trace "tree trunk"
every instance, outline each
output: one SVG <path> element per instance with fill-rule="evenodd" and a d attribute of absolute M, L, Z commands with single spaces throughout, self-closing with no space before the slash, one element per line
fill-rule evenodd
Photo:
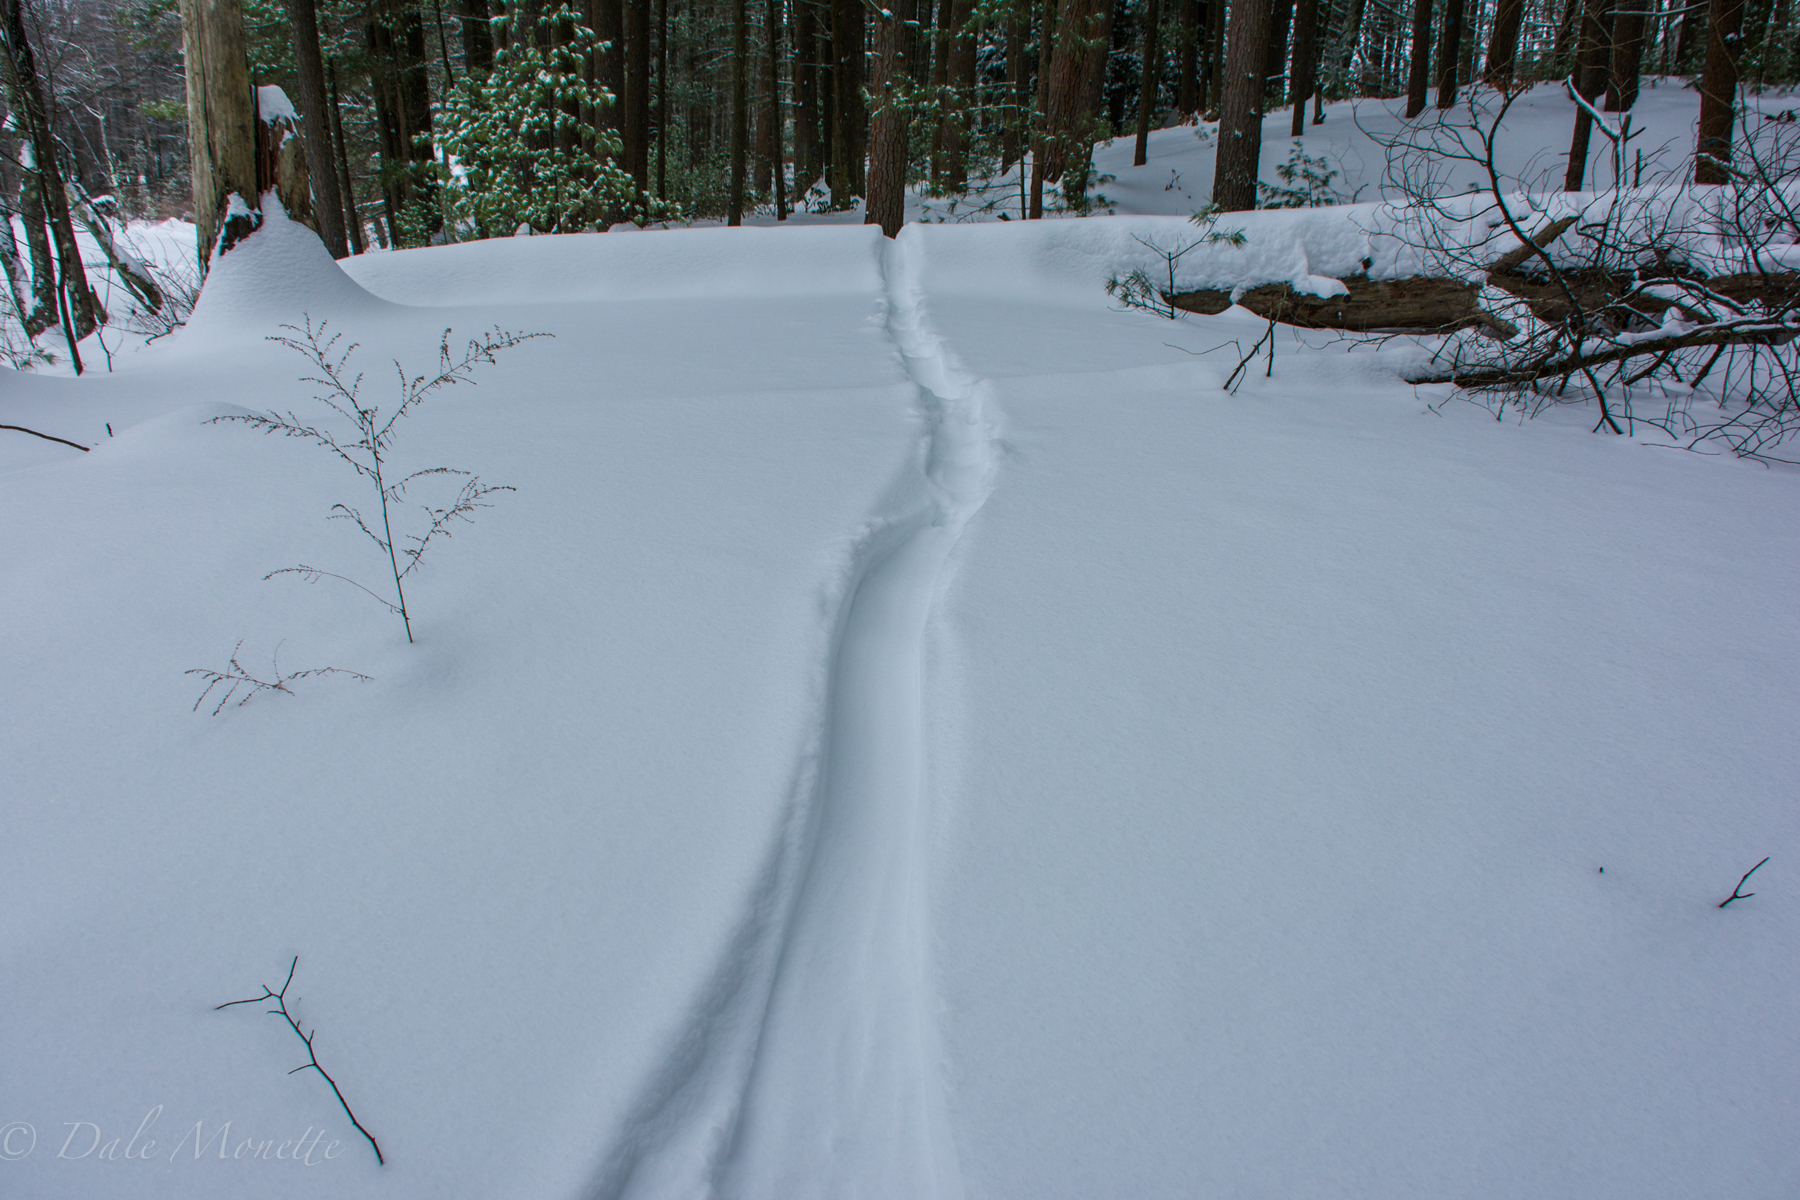
<path fill-rule="evenodd" d="M 1199 87 L 1200 37 L 1203 26 L 1202 11 L 1208 0 L 1175 0 L 1179 4 L 1176 82 L 1176 110 L 1185 117 L 1193 117 L 1199 110 L 1202 100 Z"/>
<path fill-rule="evenodd" d="M 1244 211 L 1256 208 L 1261 144 L 1263 87 L 1271 13 L 1269 0 L 1241 0 L 1231 14 L 1231 28 L 1223 78 L 1213 200 L 1224 211 Z"/>
<path fill-rule="evenodd" d="M 1083 64 L 1081 117 L 1076 126 L 1080 135 L 1070 150 L 1069 164 L 1064 173 L 1062 188 L 1065 198 L 1079 208 L 1083 204 L 1092 174 L 1092 153 L 1100 124 L 1105 79 L 1110 58 L 1112 36 L 1117 0 L 1098 0 L 1098 18 L 1092 45 Z"/>
<path fill-rule="evenodd" d="M 1485 79 L 1489 86 L 1502 90 L 1510 89 L 1514 75 L 1518 43 L 1524 15 L 1524 0 L 1498 0 L 1489 43 Z"/>
<path fill-rule="evenodd" d="M 38 172 L 28 165 L 23 165 L 20 191 L 20 204 L 31 271 L 31 302 L 25 325 L 28 335 L 33 336 L 50 327 L 60 325 L 61 320 L 56 299 L 57 272 L 47 227 L 47 216 L 41 193 Z"/>
<path fill-rule="evenodd" d="M 832 194 L 834 206 L 847 207 L 864 192 L 865 149 L 867 140 L 867 115 L 862 95 L 866 33 L 866 11 L 860 0 L 834 0 L 832 17 L 834 116 L 832 135 Z"/>
<path fill-rule="evenodd" d="M 728 226 L 741 226 L 745 196 L 747 140 L 748 136 L 747 57 L 747 0 L 734 0 L 733 17 L 733 54 L 731 68 L 732 109 L 729 154 L 729 171 Z"/>
<path fill-rule="evenodd" d="M 1643 0 L 1627 0 L 1625 9 L 1617 12 L 1614 18 L 1609 77 L 1606 92 L 1605 111 L 1622 112 L 1631 110 L 1637 98 L 1644 44 L 1645 20 L 1641 6 Z"/>
<path fill-rule="evenodd" d="M 1294 39 L 1294 48 L 1291 72 L 1292 84 L 1290 89 L 1293 106 L 1291 137 L 1301 137 L 1304 131 L 1307 103 L 1315 89 L 1314 77 L 1316 73 L 1314 67 L 1318 0 L 1301 0 L 1298 10 Z"/>
<path fill-rule="evenodd" d="M 465 73 L 486 74 L 493 69 L 494 46 L 488 0 L 459 0 L 457 13 L 462 42 Z"/>
<path fill-rule="evenodd" d="M 1023 19 L 1016 12 L 1005 21 L 1004 50 L 1006 58 L 1005 99 L 1001 105 L 1001 175 L 1006 174 L 1020 157 L 1020 124 L 1023 112 L 1022 102 L 1027 74 L 1024 61 L 1025 28 Z"/>
<path fill-rule="evenodd" d="M 787 203 L 786 178 L 783 149 L 783 115 L 780 94 L 781 28 L 779 13 L 779 0 L 767 0 L 765 17 L 769 68 L 768 78 L 769 94 L 770 160 L 778 223 L 787 219 Z"/>
<path fill-rule="evenodd" d="M 1043 214 L 1043 190 L 1045 182 L 1045 160 L 1048 146 L 1047 117 L 1053 59 L 1054 33 L 1058 0 L 1043 0 L 1040 12 L 1039 34 L 1038 75 L 1032 124 L 1032 161 L 1028 219 L 1041 219 Z"/>
<path fill-rule="evenodd" d="M 668 89 L 669 54 L 668 41 L 668 0 L 656 0 L 657 55 L 655 113 L 656 171 L 656 194 L 659 199 L 667 199 L 666 172 L 667 144 L 667 131 L 669 122 Z"/>
<path fill-rule="evenodd" d="M 1444 20 L 1438 63 L 1438 90 L 1437 107 L 1442 111 L 1455 105 L 1459 83 L 1458 74 L 1463 36 L 1464 0 L 1446 0 Z"/>
<path fill-rule="evenodd" d="M 1744 0 L 1711 0 L 1708 13 L 1705 69 L 1700 84 L 1701 99 L 1695 179 L 1698 184 L 1723 184 L 1729 182 L 1738 77 L 1738 42 L 1744 11 Z"/>
<path fill-rule="evenodd" d="M 623 121 L 623 169 L 632 176 L 637 201 L 641 204 L 649 191 L 650 48 L 650 0 L 624 0 L 623 9 L 625 40 L 625 83 Z"/>
<path fill-rule="evenodd" d="M 813 3 L 809 0 L 793 0 L 794 43 L 794 128 L 794 196 L 797 206 L 820 177 L 817 46 Z"/>
<path fill-rule="evenodd" d="M 1147 163 L 1147 140 L 1157 103 L 1160 66 L 1159 25 L 1160 21 L 1159 0 L 1148 0 L 1143 30 L 1138 111 L 1133 165 L 1141 166 Z"/>
<path fill-rule="evenodd" d="M 1054 184 L 1061 179 L 1078 134 L 1078 127 L 1085 123 L 1085 61 L 1090 43 L 1096 41 L 1098 19 L 1096 0 L 1061 0 L 1055 46 L 1049 70 L 1044 125 L 1044 181 Z"/>
<path fill-rule="evenodd" d="M 904 23 L 891 9 L 876 17 L 874 30 L 875 48 L 870 90 L 875 106 L 871 118 L 865 223 L 878 225 L 886 237 L 896 237 L 904 221 L 905 188 L 908 165 L 908 119 L 901 104 L 901 83 L 906 77 L 907 67 L 902 49 Z"/>
<path fill-rule="evenodd" d="M 1405 117 L 1409 119 L 1417 117 L 1427 106 L 1430 72 L 1432 0 L 1415 0 L 1412 27 L 1412 43 Z"/>
<path fill-rule="evenodd" d="M 303 145 L 314 194 L 313 211 L 322 241 L 336 260 L 349 255 L 327 106 L 327 93 L 314 0 L 287 0 L 294 52 L 297 97 L 303 126 Z"/>
<path fill-rule="evenodd" d="M 1272 102 L 1278 106 L 1285 102 L 1288 86 L 1288 63 L 1290 38 L 1296 0 L 1273 0 L 1265 73 L 1265 105 Z"/>
<path fill-rule="evenodd" d="M 245 28 L 238 0 L 181 0 L 187 85 L 190 163 L 201 273 L 207 272 L 212 254 L 227 251 L 261 224 L 255 172 L 255 111 L 249 76 Z M 238 196 L 243 209 L 230 213 L 229 200 Z"/>
<path fill-rule="evenodd" d="M 951 21 L 948 73 L 951 101 L 943 123 L 943 142 L 945 154 L 944 182 L 948 191 L 959 194 L 967 189 L 967 150 L 968 112 L 972 103 L 975 84 L 976 57 L 974 32 L 967 29 L 972 16 L 970 0 L 954 0 L 950 5 Z"/>
<path fill-rule="evenodd" d="M 1574 76 L 1576 89 L 1582 98 L 1592 102 L 1605 91 L 1610 55 L 1607 26 L 1613 0 L 1587 0 L 1583 10 L 1580 38 L 1577 47 Z M 1582 191 L 1591 137 L 1592 117 L 1588 107 L 1578 105 L 1565 182 L 1565 191 Z"/>

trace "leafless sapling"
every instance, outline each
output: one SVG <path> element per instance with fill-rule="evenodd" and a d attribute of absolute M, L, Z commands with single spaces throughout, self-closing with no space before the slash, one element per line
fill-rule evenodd
<path fill-rule="evenodd" d="M 276 1007 L 264 1010 L 270 1015 L 280 1016 L 308 1050 L 309 1062 L 289 1071 L 290 1075 L 309 1069 L 316 1071 L 327 1082 L 351 1123 L 371 1145 L 380 1165 L 385 1165 L 385 1159 L 377 1140 L 360 1122 L 353 1112 L 335 1080 L 318 1061 L 314 1044 L 317 1032 L 316 1025 L 312 1033 L 305 1032 L 288 1008 L 286 997 L 297 968 L 297 954 L 293 959 L 283 987 L 278 993 L 263 985 L 263 995 L 224 1003 L 215 1007 L 215 1011 L 243 1004 L 258 1003 L 273 1000 Z"/>
<path fill-rule="evenodd" d="M 315 326 L 308 315 L 302 327 L 281 326 L 288 333 L 268 338 L 302 355 L 316 374 L 302 378 L 320 388 L 314 398 L 352 425 L 354 434 L 305 421 L 292 412 L 231 414 L 213 420 L 241 422 L 266 433 L 304 439 L 333 453 L 373 487 L 377 507 L 368 516 L 350 504 L 334 504 L 330 516 L 351 522 L 378 547 L 390 568 L 393 600 L 346 576 L 305 565 L 273 571 L 264 578 L 293 573 L 310 582 L 329 577 L 352 584 L 402 619 L 409 643 L 414 641 L 404 584 L 435 539 L 450 536 L 452 523 L 471 520 L 475 510 L 492 506 L 487 498 L 512 487 L 484 485 L 472 472 L 441 466 L 412 471 L 396 480 L 390 479 L 397 422 L 439 389 L 472 382 L 475 366 L 496 364 L 496 354 L 548 333 L 513 333 L 498 328 L 470 341 L 460 358 L 453 357 L 448 327 L 440 338 L 438 371 L 432 375 L 412 375 L 396 360 L 400 401 L 386 412 L 361 400 L 362 373 L 349 374 L 346 367 L 358 344 L 337 348 L 343 334 L 328 333 L 326 321 Z M 442 504 L 420 503 L 425 519 L 413 532 L 395 529 L 395 516 L 410 489 L 422 481 L 460 477 L 460 489 Z"/>

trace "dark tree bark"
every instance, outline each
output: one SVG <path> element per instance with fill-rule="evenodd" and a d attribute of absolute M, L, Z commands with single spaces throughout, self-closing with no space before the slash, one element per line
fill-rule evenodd
<path fill-rule="evenodd" d="M 432 128 L 424 24 L 419 10 L 404 0 L 374 0 L 369 9 L 365 35 L 371 54 L 371 78 L 384 165 L 384 185 L 392 223 L 406 209 L 421 184 L 413 165 L 432 162 Z M 441 228 L 441 217 L 433 213 L 428 222 L 431 229 Z"/>
<path fill-rule="evenodd" d="M 349 256 L 333 143 L 329 128 L 326 86 L 318 33 L 314 0 L 287 0 L 295 63 L 297 96 L 303 128 L 303 146 L 314 194 L 313 210 L 322 241 L 336 260 Z"/>
<path fill-rule="evenodd" d="M 1285 102 L 1288 88 L 1288 72 L 1289 42 L 1296 0 L 1273 0 L 1265 63 L 1265 103 L 1281 104 Z"/>
<path fill-rule="evenodd" d="M 632 176 L 637 197 L 641 203 L 649 190 L 650 38 L 650 0 L 624 0 L 623 11 L 625 30 L 625 89 L 623 99 L 623 169 Z"/>
<path fill-rule="evenodd" d="M 976 55 L 976 36 L 968 27 L 972 14 L 971 0 L 954 0 L 950 5 L 951 22 L 948 69 L 948 78 L 953 99 L 943 121 L 942 140 L 945 161 L 944 184 L 948 191 L 961 194 L 967 187 L 967 141 L 968 117 L 975 85 Z"/>
<path fill-rule="evenodd" d="M 1484 77 L 1489 86 L 1503 90 L 1509 89 L 1513 81 L 1518 45 L 1524 14 L 1524 0 L 1499 0 L 1491 31 Z"/>
<path fill-rule="evenodd" d="M 1202 113 L 1213 113 L 1221 107 L 1224 54 L 1224 38 L 1227 19 L 1227 0 L 1209 0 L 1206 12 L 1206 43 L 1201 75 Z"/>
<path fill-rule="evenodd" d="M 1105 79 L 1111 52 L 1112 37 L 1117 0 L 1098 0 L 1098 10 L 1094 36 L 1083 64 L 1081 115 L 1076 127 L 1078 136 L 1069 150 L 1069 161 L 1064 173 L 1062 188 L 1065 198 L 1078 206 L 1083 202 L 1091 176 L 1092 153 L 1103 105 Z"/>
<path fill-rule="evenodd" d="M 1043 214 L 1043 194 L 1048 146 L 1048 112 L 1053 55 L 1055 22 L 1058 9 L 1058 0 L 1041 0 L 1039 23 L 1037 82 L 1032 124 L 1032 159 L 1028 219 L 1041 219 Z"/>
<path fill-rule="evenodd" d="M 820 178 L 821 168 L 819 151 L 818 62 L 815 11 L 812 0 L 794 0 L 793 14 L 794 34 L 795 164 L 794 193 L 797 204 Z"/>
<path fill-rule="evenodd" d="M 1159 0 L 1148 0 L 1143 29 L 1139 97 L 1133 165 L 1141 166 L 1147 163 L 1147 140 L 1156 107 L 1160 69 L 1159 25 L 1160 21 Z"/>
<path fill-rule="evenodd" d="M 487 0 L 458 0 L 457 15 L 462 41 L 465 72 L 485 74 L 492 70 L 495 49 L 490 22 L 490 12 Z"/>
<path fill-rule="evenodd" d="M 734 0 L 733 17 L 733 54 L 731 68 L 732 107 L 729 155 L 730 191 L 728 202 L 728 226 L 741 226 L 745 196 L 747 140 L 748 136 L 747 57 L 747 0 Z"/>
<path fill-rule="evenodd" d="M 356 203 L 343 130 L 335 68 L 335 58 L 328 63 L 328 80 L 331 126 L 335 158 L 340 181 L 344 213 L 345 226 L 353 254 L 366 253 L 363 227 Z"/>
<path fill-rule="evenodd" d="M 771 148 L 770 161 L 778 222 L 787 220 L 787 201 L 785 168 L 783 160 L 783 115 L 780 94 L 781 29 L 779 15 L 779 0 L 766 0 L 765 24 L 768 49 L 769 123 Z"/>
<path fill-rule="evenodd" d="M 663 200 L 667 198 L 666 174 L 667 130 L 669 117 L 668 94 L 669 51 L 668 42 L 668 0 L 656 0 L 657 56 L 655 111 L 656 171 L 656 195 Z"/>
<path fill-rule="evenodd" d="M 1099 20 L 1097 0 L 1061 0 L 1056 41 L 1047 76 L 1048 90 L 1045 99 L 1044 141 L 1044 182 L 1055 183 L 1061 179 L 1082 127 L 1086 122 L 1086 60 L 1091 50 L 1100 54 L 1105 50 L 1098 40 Z"/>
<path fill-rule="evenodd" d="M 1645 20 L 1641 0 L 1627 0 L 1623 9 L 1615 13 L 1612 34 L 1613 42 L 1605 105 L 1605 110 L 1611 112 L 1629 111 L 1633 106 L 1638 94 L 1644 44 Z"/>
<path fill-rule="evenodd" d="M 834 0 L 832 29 L 834 102 L 832 140 L 832 196 L 834 205 L 847 207 L 864 192 L 865 153 L 868 123 L 863 94 L 866 29 L 866 11 L 860 0 Z"/>
<path fill-rule="evenodd" d="M 1553 47 L 1552 55 L 1557 73 L 1562 74 L 1573 69 L 1572 55 L 1580 26 L 1579 18 L 1584 6 L 1583 0 L 1566 0 Z"/>
<path fill-rule="evenodd" d="M 1441 111 L 1455 105 L 1459 82 L 1458 76 L 1463 36 L 1464 0 L 1446 0 L 1445 12 L 1438 61 L 1438 91 L 1437 106 Z"/>
<path fill-rule="evenodd" d="M 1608 25 L 1614 0 L 1588 0 L 1584 6 L 1574 74 L 1575 89 L 1581 97 L 1591 102 L 1599 98 L 1605 89 L 1611 52 Z M 1578 104 L 1565 182 L 1565 191 L 1582 190 L 1591 141 L 1592 117 L 1587 107 Z"/>
<path fill-rule="evenodd" d="M 1150 154 L 1150 121 L 1156 117 L 1156 85 L 1163 63 L 1163 47 L 1156 42 L 1162 15 L 1156 0 L 1151 0 L 1143 16 L 1143 56 L 1139 59 L 1138 82 L 1138 144 L 1132 153 L 1131 166 L 1140 167 L 1147 162 Z"/>
<path fill-rule="evenodd" d="M 1300 0 L 1295 29 L 1294 48 L 1291 72 L 1292 84 L 1290 91 L 1293 108 L 1291 136 L 1298 137 L 1304 133 L 1307 102 L 1315 90 L 1316 31 L 1318 8 L 1318 0 Z"/>
<path fill-rule="evenodd" d="M 1202 101 L 1199 84 L 1200 40 L 1203 25 L 1202 12 L 1208 0 L 1177 0 L 1179 7 L 1179 39 L 1177 49 L 1176 109 L 1185 117 L 1192 117 L 1198 112 Z"/>
<path fill-rule="evenodd" d="M 1729 182 L 1738 80 L 1738 55 L 1745 0 L 1711 0 L 1708 13 L 1706 66 L 1700 84 L 1701 99 L 1695 177 L 1698 184 L 1723 184 Z"/>
<path fill-rule="evenodd" d="M 1256 207 L 1262 128 L 1262 106 L 1271 11 L 1268 0 L 1243 0 L 1233 9 L 1223 78 L 1213 200 L 1224 211 L 1246 211 Z"/>
<path fill-rule="evenodd" d="M 624 16 L 621 0 L 584 0 L 584 18 L 605 47 L 595 52 L 590 68 L 592 80 L 607 91 L 613 98 L 612 104 L 601 105 L 592 116 L 596 129 L 602 132 L 618 130 L 622 135 L 624 83 Z"/>
<path fill-rule="evenodd" d="M 905 187 L 908 164 L 908 120 L 900 104 L 900 92 L 907 70 L 903 48 L 904 22 L 892 10 L 884 10 L 874 21 L 875 50 L 870 88 L 875 107 L 871 118 L 865 223 L 878 225 L 886 237 L 896 237 L 903 223 Z"/>
<path fill-rule="evenodd" d="M 1430 71 L 1432 0 L 1415 0 L 1413 13 L 1411 57 L 1408 78 L 1407 103 L 1405 113 L 1407 120 L 1416 117 L 1427 107 Z"/>
<path fill-rule="evenodd" d="M 1025 18 L 1016 12 L 1006 23 L 1005 48 L 1007 71 L 1007 97 L 1002 114 L 1001 174 L 1006 173 L 1021 158 L 1021 128 L 1027 110 L 1029 73 L 1025 61 L 1024 49 L 1028 30 Z"/>

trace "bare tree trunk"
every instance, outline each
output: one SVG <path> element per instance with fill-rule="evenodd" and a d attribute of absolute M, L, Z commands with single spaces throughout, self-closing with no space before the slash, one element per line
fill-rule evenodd
<path fill-rule="evenodd" d="M 1498 0 L 1489 41 L 1485 79 L 1489 86 L 1504 90 L 1509 89 L 1513 81 L 1518 43 L 1524 15 L 1524 0 Z"/>
<path fill-rule="evenodd" d="M 1139 100 L 1133 165 L 1145 165 L 1147 161 L 1147 140 L 1157 101 L 1160 62 L 1159 27 L 1160 19 L 1159 0 L 1148 0 L 1142 43 Z"/>
<path fill-rule="evenodd" d="M 1285 100 L 1288 88 L 1288 53 L 1296 0 L 1272 0 L 1270 22 L 1265 63 L 1265 84 L 1264 103 L 1282 104 Z"/>
<path fill-rule="evenodd" d="M 208 269 L 212 254 L 227 251 L 261 224 L 255 169 L 255 111 L 247 58 L 247 40 L 239 0 L 181 0 L 186 69 L 191 178 L 202 274 Z M 234 211 L 229 204 L 234 195 L 242 206 Z"/>
<path fill-rule="evenodd" d="M 860 0 L 834 0 L 832 35 L 834 62 L 834 103 L 832 141 L 832 191 L 834 204 L 848 206 L 853 199 L 863 194 L 867 135 L 867 115 L 862 96 L 866 33 L 866 12 Z"/>
<path fill-rule="evenodd" d="M 1231 14 L 1231 25 L 1222 90 L 1213 202 L 1226 212 L 1255 209 L 1260 159 L 1266 55 L 1271 15 L 1269 0 L 1241 0 Z"/>
<path fill-rule="evenodd" d="M 901 104 L 901 91 L 907 68 L 902 48 L 904 23 L 893 11 L 884 9 L 876 16 L 874 29 L 875 51 L 870 89 L 875 106 L 871 118 L 865 223 L 878 225 L 886 237 L 896 237 L 904 222 L 905 187 L 908 164 L 908 120 Z"/>
<path fill-rule="evenodd" d="M 966 29 L 971 19 L 971 0 L 951 0 L 950 9 L 952 26 L 950 32 L 948 75 L 952 99 L 943 123 L 943 142 L 945 153 L 944 185 L 951 193 L 962 193 L 967 187 L 967 165 L 966 148 L 969 110 L 974 94 L 976 61 L 974 31 Z"/>
<path fill-rule="evenodd" d="M 1179 41 L 1177 51 L 1176 109 L 1189 118 L 1198 112 L 1202 99 L 1199 86 L 1200 34 L 1203 24 L 1201 13 L 1208 0 L 1176 0 L 1179 4 Z"/>
<path fill-rule="evenodd" d="M 748 136 L 747 57 L 747 0 L 734 0 L 733 17 L 733 54 L 731 72 L 732 106 L 729 155 L 730 189 L 728 204 L 728 226 L 741 226 L 745 196 L 747 140 Z"/>
<path fill-rule="evenodd" d="M 21 209 L 31 270 L 32 306 L 27 328 L 35 325 L 36 333 L 61 323 L 57 299 L 57 276 L 56 259 L 50 240 L 38 172 L 25 162 L 20 193 Z"/>
<path fill-rule="evenodd" d="M 1412 27 L 1412 44 L 1405 115 L 1408 120 L 1417 117 L 1427 106 L 1430 68 L 1432 0 L 1415 0 Z"/>
<path fill-rule="evenodd" d="M 327 110 L 327 93 L 314 0 L 287 0 L 294 53 L 297 97 L 303 124 L 303 146 L 314 193 L 313 213 L 323 242 L 334 258 L 341 259 L 349 254 Z"/>
<path fill-rule="evenodd" d="M 1587 0 L 1583 12 L 1581 34 L 1576 51 L 1575 86 L 1581 97 L 1591 102 L 1599 97 L 1605 89 L 1610 53 L 1607 26 L 1613 0 Z M 1591 137 L 1592 117 L 1588 107 L 1578 104 L 1565 182 L 1565 191 L 1580 191 L 1583 186 Z"/>
<path fill-rule="evenodd" d="M 779 0 L 766 0 L 766 33 L 768 48 L 768 60 L 770 161 L 778 222 L 786 220 L 788 216 L 785 167 L 783 160 L 783 113 L 780 94 L 781 30 L 779 14 Z"/>
<path fill-rule="evenodd" d="M 1028 74 L 1024 60 L 1024 49 L 1027 31 L 1025 18 L 1016 12 L 1006 21 L 1005 41 L 1007 97 L 1002 112 L 1001 174 L 1005 174 L 1021 156 L 1021 125 L 1025 111 Z"/>
<path fill-rule="evenodd" d="M 1293 107 L 1291 136 L 1301 137 L 1305 127 L 1306 105 L 1316 88 L 1314 62 L 1316 56 L 1315 41 L 1318 7 L 1318 0 L 1301 0 L 1297 14 L 1291 75 L 1292 83 L 1290 88 Z"/>
<path fill-rule="evenodd" d="M 1605 111 L 1622 112 L 1632 108 L 1637 97 L 1644 44 L 1645 20 L 1642 8 L 1643 0 L 1627 0 L 1626 6 L 1615 14 L 1612 35 L 1613 42 L 1605 105 Z"/>
<path fill-rule="evenodd" d="M 1045 182 L 1045 160 L 1048 146 L 1047 117 L 1053 56 L 1054 34 L 1058 0 L 1043 0 L 1040 10 L 1038 72 L 1033 118 L 1032 161 L 1028 219 L 1041 219 L 1043 214 L 1043 189 Z"/>
<path fill-rule="evenodd" d="M 669 122 L 668 89 L 669 56 L 668 39 L 668 0 L 656 0 L 657 46 L 656 94 L 655 105 L 656 177 L 656 194 L 659 199 L 667 199 L 666 172 L 667 144 L 667 131 Z"/>
<path fill-rule="evenodd" d="M 1711 0 L 1708 13 L 1705 70 L 1700 82 L 1701 102 L 1698 135 L 1695 182 L 1701 184 L 1723 184 L 1729 182 L 1738 80 L 1737 50 L 1744 11 L 1744 0 Z"/>
<path fill-rule="evenodd" d="M 813 4 L 811 0 L 793 0 L 795 133 L 794 156 L 794 195 L 797 206 L 820 176 L 818 141 L 819 136 L 817 47 Z"/>
<path fill-rule="evenodd" d="M 640 205 L 649 192 L 650 39 L 650 0 L 622 0 L 624 89 L 621 115 L 623 161 L 621 165 L 634 181 L 634 197 Z"/>
<path fill-rule="evenodd" d="M 1083 64 L 1081 119 L 1078 123 L 1079 136 L 1069 151 L 1069 163 L 1064 173 L 1062 188 L 1065 198 L 1081 206 L 1092 176 L 1092 154 L 1097 133 L 1100 129 L 1105 79 L 1110 58 L 1112 36 L 1117 0 L 1098 0 L 1098 18 L 1092 44 Z"/>
<path fill-rule="evenodd" d="M 1464 0 L 1446 0 L 1446 4 L 1438 62 L 1438 91 L 1437 106 L 1441 111 L 1455 105 L 1459 85 L 1458 70 L 1461 56 L 1460 52 L 1463 38 Z"/>

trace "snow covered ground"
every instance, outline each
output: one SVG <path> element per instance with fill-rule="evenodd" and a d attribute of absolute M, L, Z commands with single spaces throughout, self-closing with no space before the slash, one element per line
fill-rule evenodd
<path fill-rule="evenodd" d="M 0 1188 L 7 1196 L 525 1197 L 1790 1196 L 1799 1184 L 1794 873 L 1800 475 L 1590 432 L 1585 408 L 1520 422 L 1396 379 L 1408 357 L 1289 330 L 1235 394 L 1220 385 L 1264 325 L 1241 312 L 1169 322 L 1112 308 L 1101 282 L 1184 221 L 1146 217 L 909 228 L 893 243 L 864 227 L 515 239 L 330 262 L 311 235 L 277 220 L 221 263 L 188 327 L 81 380 L 0 373 L 0 419 L 94 446 L 90 452 L 0 433 L 0 594 L 9 640 L 1 681 Z M 262 576 L 301 562 L 379 587 L 383 563 L 330 506 L 368 503 L 367 485 L 317 447 L 207 420 L 256 407 L 319 416 L 297 355 L 265 338 L 305 314 L 358 342 L 366 401 L 392 403 L 391 359 L 428 369 L 442 329 L 546 331 L 400 425 L 395 465 L 459 467 L 511 487 L 408 580 L 415 631 L 343 582 Z M 238 641 L 246 668 L 346 668 L 210 716 L 191 668 L 223 668 Z M 236 1001 L 279 987 L 296 955 L 290 1006 L 388 1164 L 378 1164 L 284 1024 Z M 1199 254 L 1299 253 L 1324 215 L 1256 216 L 1250 249 Z M 1763 855 L 1748 901 L 1715 907 Z"/>

